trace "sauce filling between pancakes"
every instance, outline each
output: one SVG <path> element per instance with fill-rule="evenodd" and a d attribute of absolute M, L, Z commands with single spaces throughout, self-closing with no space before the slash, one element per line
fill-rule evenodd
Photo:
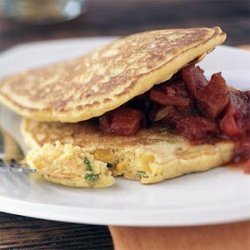
<path fill-rule="evenodd" d="M 236 144 L 233 161 L 235 163 L 243 165 L 246 172 L 250 173 L 250 91 L 241 91 L 229 88 L 221 74 L 222 73 L 214 73 L 209 81 L 205 78 L 203 70 L 197 66 L 188 66 L 180 71 L 169 80 L 159 85 L 157 85 L 142 95 L 136 97 L 120 107 L 105 114 L 99 118 L 99 127 L 103 132 L 117 135 L 132 136 L 138 133 L 141 128 L 156 126 L 162 126 L 172 132 L 185 137 L 195 144 L 210 143 L 220 140 L 234 140 Z"/>

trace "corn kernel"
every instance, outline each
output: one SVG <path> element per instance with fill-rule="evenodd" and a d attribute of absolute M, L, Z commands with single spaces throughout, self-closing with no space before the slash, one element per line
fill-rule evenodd
<path fill-rule="evenodd" d="M 95 151 L 94 154 L 95 159 L 98 160 L 108 163 L 114 163 L 115 160 L 111 150 L 107 150 L 99 149 Z"/>
<path fill-rule="evenodd" d="M 154 156 L 152 155 L 141 155 L 139 161 L 139 163 L 142 169 L 146 172 L 151 172 L 150 165 L 154 160 Z"/>
<path fill-rule="evenodd" d="M 126 163 L 122 162 L 121 162 L 117 164 L 116 167 L 117 171 L 122 172 L 126 169 Z"/>

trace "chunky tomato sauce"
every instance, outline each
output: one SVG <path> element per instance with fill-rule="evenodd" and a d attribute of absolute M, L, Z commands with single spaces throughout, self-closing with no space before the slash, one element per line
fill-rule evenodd
<path fill-rule="evenodd" d="M 133 136 L 143 127 L 150 127 L 158 125 L 163 127 L 187 138 L 193 143 L 210 143 L 215 140 L 234 140 L 236 143 L 235 153 L 233 162 L 243 164 L 246 172 L 250 172 L 250 91 L 240 91 L 229 88 L 220 73 L 214 73 L 209 81 L 204 77 L 204 72 L 199 66 L 190 66 L 183 69 L 169 80 L 159 85 L 157 85 L 144 94 L 134 98 L 122 106 L 105 114 L 99 118 L 100 128 L 104 132 L 116 135 Z"/>

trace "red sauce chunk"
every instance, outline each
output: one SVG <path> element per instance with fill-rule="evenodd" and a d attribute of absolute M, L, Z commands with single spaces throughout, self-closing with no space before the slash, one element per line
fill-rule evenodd
<path fill-rule="evenodd" d="M 170 105 L 184 109 L 188 107 L 190 103 L 190 101 L 187 95 L 186 96 L 186 92 L 183 88 L 184 84 L 180 82 L 175 82 L 177 83 L 174 83 L 170 86 L 165 86 L 165 88 L 159 89 L 154 89 L 154 88 L 150 90 L 150 99 L 154 102 L 164 106 Z"/>
<path fill-rule="evenodd" d="M 228 88 L 224 79 L 220 73 L 213 74 L 210 80 L 207 80 L 202 69 L 197 66 L 188 66 L 180 71 L 171 79 L 161 84 L 155 86 L 144 94 L 134 98 L 129 102 L 118 108 L 105 114 L 99 118 L 100 129 L 106 133 L 125 136 L 132 136 L 139 132 L 140 128 L 144 127 L 161 126 L 187 138 L 193 143 L 208 143 L 215 140 L 234 140 L 236 145 L 233 163 L 244 166 L 245 172 L 250 173 L 250 91 L 241 91 Z"/>
<path fill-rule="evenodd" d="M 189 116 L 180 120 L 176 125 L 176 129 L 177 133 L 181 134 L 187 138 L 188 138 L 192 140 L 198 139 L 197 140 L 205 139 L 214 135 L 218 134 L 218 129 L 216 123 L 208 118 L 202 117 Z"/>
<path fill-rule="evenodd" d="M 110 133 L 117 135 L 131 136 L 136 134 L 139 130 L 140 129 L 143 117 L 143 113 L 141 111 L 131 108 L 119 108 L 115 110 L 110 112 L 99 118 L 100 124 L 100 129 L 105 132 Z"/>

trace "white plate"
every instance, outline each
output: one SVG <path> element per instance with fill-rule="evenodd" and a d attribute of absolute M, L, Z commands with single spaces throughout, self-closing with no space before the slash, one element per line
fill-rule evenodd
<path fill-rule="evenodd" d="M 22 215 L 54 220 L 81 223 L 145 226 L 198 225 L 237 221 L 250 218 L 250 175 L 244 174 L 240 171 L 233 171 L 227 168 L 218 168 L 207 172 L 192 174 L 154 185 L 142 185 L 137 182 L 126 180 L 119 178 L 114 186 L 106 189 L 77 189 L 64 187 L 41 181 L 36 181 L 29 177 L 21 174 L 0 173 L 0 211 Z M 65 40 L 28 44 L 16 47 L 0 55 L 0 76 L 47 63 L 83 54 L 110 41 L 112 38 L 91 38 L 87 39 Z M 237 49 L 220 46 L 201 63 L 207 74 L 221 70 L 228 84 L 243 88 L 249 88 L 250 82 L 250 74 L 249 70 L 250 60 L 250 54 Z M 16 136 L 23 146 L 22 138 L 19 133 L 20 117 L 1 106 L 0 121 L 6 129 Z"/>

